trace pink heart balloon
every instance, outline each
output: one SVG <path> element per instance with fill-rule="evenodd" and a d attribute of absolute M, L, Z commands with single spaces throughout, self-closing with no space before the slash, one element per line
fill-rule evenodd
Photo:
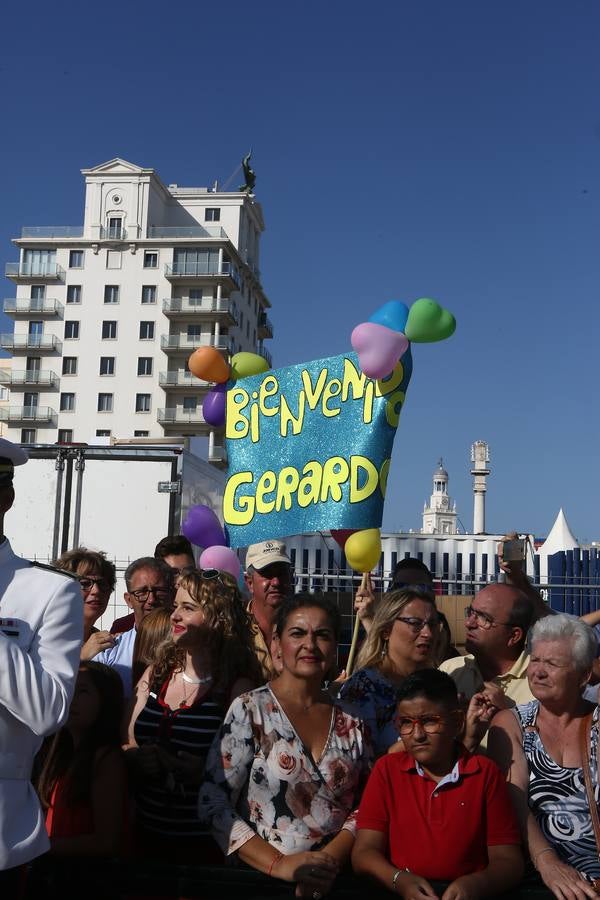
<path fill-rule="evenodd" d="M 361 371 L 369 377 L 375 379 L 382 379 L 391 374 L 397 363 L 408 347 L 409 342 L 406 336 L 402 333 L 373 322 L 367 322 L 357 325 L 354 329 L 351 336 L 352 347 L 357 351 Z"/>
<path fill-rule="evenodd" d="M 202 569 L 216 569 L 229 573 L 237 580 L 240 573 L 240 563 L 235 551 L 227 547 L 221 546 L 212 546 L 205 549 L 202 553 L 199 559 L 199 567 Z"/>

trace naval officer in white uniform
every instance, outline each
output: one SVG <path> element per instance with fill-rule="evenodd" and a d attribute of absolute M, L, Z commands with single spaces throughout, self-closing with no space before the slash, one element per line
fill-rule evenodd
<path fill-rule="evenodd" d="M 49 847 L 41 808 L 30 780 L 33 760 L 44 736 L 56 732 L 67 718 L 78 668 L 83 632 L 83 607 L 81 590 L 77 581 L 61 572 L 28 561 L 16 556 L 4 534 L 4 517 L 14 502 L 13 466 L 25 463 L 28 458 L 22 447 L 0 438 L 0 893 L 1 897 L 17 896 L 18 867 L 45 852 Z"/>

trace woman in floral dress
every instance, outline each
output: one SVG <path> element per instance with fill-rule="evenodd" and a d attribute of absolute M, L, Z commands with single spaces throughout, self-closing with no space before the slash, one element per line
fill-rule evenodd
<path fill-rule="evenodd" d="M 370 746 L 365 740 L 361 721 L 339 709 L 321 687 L 335 664 L 340 615 L 334 605 L 314 595 L 297 595 L 281 605 L 275 630 L 282 670 L 276 680 L 235 700 L 208 755 L 205 781 L 200 791 L 199 806 L 201 817 L 209 822 L 214 836 L 226 855 L 235 854 L 242 862 L 273 877 L 297 884 L 296 896 L 320 899 L 331 887 L 337 874 L 349 858 L 355 834 L 355 811 L 371 760 Z"/>

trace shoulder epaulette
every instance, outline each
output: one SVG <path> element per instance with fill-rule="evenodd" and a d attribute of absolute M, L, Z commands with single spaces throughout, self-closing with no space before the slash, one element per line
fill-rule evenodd
<path fill-rule="evenodd" d="M 51 565 L 42 563 L 36 560 L 30 560 L 28 561 L 31 566 L 55 573 L 74 580 L 78 580 L 78 576 L 72 573 L 55 567 Z"/>

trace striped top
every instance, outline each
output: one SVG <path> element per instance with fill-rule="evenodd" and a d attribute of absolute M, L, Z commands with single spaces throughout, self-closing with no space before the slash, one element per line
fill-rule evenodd
<path fill-rule="evenodd" d="M 170 677 L 162 685 L 159 695 L 151 690 L 146 704 L 135 722 L 134 734 L 137 745 L 159 744 L 170 753 L 175 754 L 180 751 L 196 755 L 202 769 L 209 748 L 224 719 L 225 708 L 210 690 L 192 705 L 171 709 L 164 700 Z M 209 830 L 199 822 L 197 812 L 199 782 L 191 784 L 178 781 L 170 773 L 155 780 L 146 779 L 136 790 L 137 824 L 149 831 L 171 837 L 191 837 L 210 834 Z"/>

